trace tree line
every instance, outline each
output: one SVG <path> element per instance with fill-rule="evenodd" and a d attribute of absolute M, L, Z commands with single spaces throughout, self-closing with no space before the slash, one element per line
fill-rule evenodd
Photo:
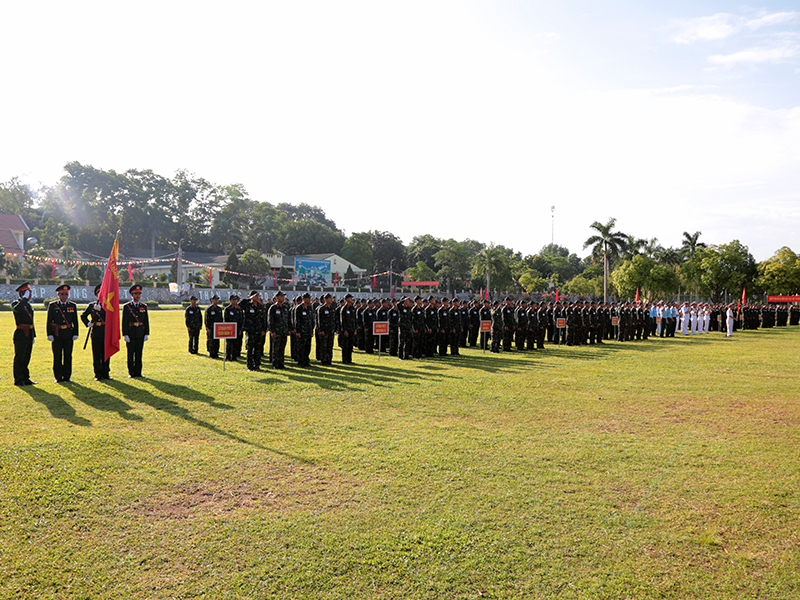
<path fill-rule="evenodd" d="M 105 256 L 118 229 L 125 233 L 125 248 L 149 249 L 149 256 L 176 251 L 180 242 L 182 250 L 229 255 L 227 268 L 263 278 L 269 268 L 262 255 L 277 252 L 289 255 L 335 253 L 377 277 L 379 286 L 388 287 L 389 272 L 402 273 L 414 281 L 440 280 L 442 290 L 457 291 L 487 289 L 499 292 L 542 294 L 556 291 L 582 297 L 632 298 L 638 289 L 643 297 L 659 299 L 683 290 L 717 300 L 725 294 L 737 295 L 746 287 L 749 293 L 795 293 L 800 291 L 800 259 L 789 247 L 780 248 L 771 259 L 758 263 L 738 239 L 722 245 L 707 245 L 700 241 L 701 232 L 684 232 L 680 248 L 664 247 L 655 239 L 642 239 L 616 230 L 616 220 L 591 223 L 583 249 L 590 252 L 583 258 L 556 244 L 545 244 L 538 253 L 525 256 L 509 247 L 470 240 L 443 239 L 427 234 L 416 235 L 407 246 L 391 232 L 377 231 L 358 232 L 347 236 L 319 206 L 272 203 L 251 199 L 242 184 L 218 185 L 182 170 L 169 179 L 150 170 L 131 169 L 122 173 L 72 162 L 64 166 L 65 174 L 56 185 L 33 192 L 17 178 L 0 184 L 0 212 L 22 215 L 39 244 L 31 253 L 43 255 L 43 248 L 59 249 L 67 259 L 74 248 Z M 39 265 L 15 266 L 5 262 L 6 272 L 13 276 L 32 274 Z"/>

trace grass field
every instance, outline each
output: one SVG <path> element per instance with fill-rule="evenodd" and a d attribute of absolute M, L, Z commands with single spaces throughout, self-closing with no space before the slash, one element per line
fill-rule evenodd
<path fill-rule="evenodd" d="M 496 355 L 466 349 L 462 357 L 408 362 L 355 353 L 356 364 L 248 373 L 243 366 L 189 355 L 180 311 L 154 311 L 144 358 L 144 380 L 125 379 L 125 350 L 112 360 L 112 382 L 93 382 L 90 351 L 76 346 L 73 385 L 53 384 L 49 343 L 39 337 L 31 368 L 36 387 L 14 388 L 11 375 L 13 315 L 0 313 L 0 330 L 7 341 L 0 391 L 0 598 L 631 598 L 788 599 L 800 597 L 800 328 L 625 343 Z"/>

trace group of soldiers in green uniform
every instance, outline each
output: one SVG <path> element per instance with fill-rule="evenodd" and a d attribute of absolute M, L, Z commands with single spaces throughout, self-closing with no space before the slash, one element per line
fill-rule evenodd
<path fill-rule="evenodd" d="M 456 298 L 421 297 L 393 299 L 354 299 L 350 293 L 336 303 L 330 294 L 312 298 L 309 293 L 298 295 L 290 304 L 282 291 L 263 303 L 259 290 L 255 290 L 241 303 L 237 295 L 232 295 L 230 304 L 221 310 L 214 296 L 204 315 L 193 297 L 186 313 L 190 353 L 197 353 L 197 336 L 205 323 L 209 356 L 218 357 L 218 341 L 213 339 L 213 324 L 217 322 L 236 322 L 238 337 L 226 340 L 226 359 L 236 361 L 240 356 L 244 335 L 246 339 L 248 371 L 261 369 L 266 339 L 270 338 L 269 361 L 273 368 L 284 369 L 287 340 L 290 347 L 289 356 L 300 366 L 309 367 L 312 340 L 316 340 L 316 359 L 323 365 L 331 365 L 334 344 L 337 340 L 345 364 L 351 363 L 354 349 L 370 354 L 380 352 L 406 360 L 437 356 L 459 356 L 459 348 L 480 347 L 491 352 L 537 350 L 545 349 L 545 343 L 570 346 L 601 344 L 611 339 L 622 342 L 644 340 L 652 336 L 674 337 L 681 321 L 679 305 L 661 303 L 543 302 L 518 300 L 508 297 L 501 301 L 462 301 Z M 705 305 L 714 331 L 724 331 L 725 306 Z M 384 335 L 372 335 L 375 322 L 386 323 Z M 793 308 L 791 322 L 800 321 L 800 309 Z M 763 307 L 762 311 L 781 313 L 781 308 Z M 760 322 L 762 327 L 769 326 L 768 316 Z"/>

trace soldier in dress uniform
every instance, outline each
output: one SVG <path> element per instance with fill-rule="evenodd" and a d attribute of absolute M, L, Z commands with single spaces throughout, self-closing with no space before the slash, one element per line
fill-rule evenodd
<path fill-rule="evenodd" d="M 439 322 L 437 300 L 434 296 L 430 296 L 425 307 L 425 319 L 424 330 L 422 334 L 423 339 L 424 353 L 426 357 L 433 357 L 437 350 L 438 344 L 439 326 Z"/>
<path fill-rule="evenodd" d="M 414 300 L 414 305 L 412 309 L 413 343 L 413 358 L 421 358 L 425 352 L 423 347 L 424 343 L 424 333 L 426 324 L 425 315 L 425 310 L 423 306 L 422 297 L 418 295 Z"/>
<path fill-rule="evenodd" d="M 225 323 L 236 323 L 237 338 L 226 339 L 225 345 L 226 353 L 226 360 L 231 361 L 237 361 L 241 354 L 243 336 L 244 314 L 242 307 L 239 306 L 240 298 L 237 294 L 230 295 L 230 304 L 223 310 L 223 315 Z"/>
<path fill-rule="evenodd" d="M 219 297 L 216 293 L 210 299 L 211 304 L 205 311 L 205 325 L 207 337 L 207 349 L 209 356 L 213 359 L 219 358 L 219 354 L 220 340 L 214 337 L 214 324 L 220 322 L 224 321 L 223 309 L 218 305 Z"/>
<path fill-rule="evenodd" d="M 267 319 L 268 327 L 270 334 L 270 357 L 273 368 L 278 369 L 285 369 L 285 349 L 287 337 L 289 329 L 289 313 L 291 309 L 285 304 L 285 295 L 282 291 L 278 291 L 274 296 L 274 303 L 268 308 Z"/>
<path fill-rule="evenodd" d="M 480 305 L 477 301 L 473 301 L 468 311 L 468 344 L 471 348 L 477 346 L 480 329 L 480 322 L 481 318 L 480 313 L 481 309 Z"/>
<path fill-rule="evenodd" d="M 389 312 L 390 343 L 389 348 L 389 352 L 390 356 L 398 356 L 399 332 L 399 314 L 396 300 L 391 300 L 391 306 Z"/>
<path fill-rule="evenodd" d="M 459 346 L 461 345 L 463 321 L 459 298 L 454 298 L 451 303 L 450 317 L 451 335 L 450 345 L 451 347 L 451 355 L 456 356 L 460 355 Z"/>
<path fill-rule="evenodd" d="M 380 307 L 376 309 L 376 321 L 381 322 L 390 322 L 389 316 L 390 308 L 389 300 L 385 298 L 380 301 Z M 381 335 L 377 337 L 376 345 L 381 353 L 386 353 L 389 348 L 389 335 Z"/>
<path fill-rule="evenodd" d="M 399 340 L 398 345 L 398 358 L 401 360 L 409 360 L 413 358 L 413 340 L 414 336 L 413 327 L 412 303 L 410 298 L 403 296 L 398 307 Z"/>
<path fill-rule="evenodd" d="M 507 296 L 504 304 L 501 308 L 501 312 L 503 327 L 503 350 L 507 352 L 511 351 L 516 329 L 515 310 L 512 296 Z"/>
<path fill-rule="evenodd" d="M 33 310 L 30 304 L 31 290 L 29 283 L 24 283 L 15 289 L 20 297 L 12 303 L 16 327 L 13 335 L 14 349 L 14 355 L 13 372 L 15 385 L 22 386 L 36 384 L 30 379 L 29 364 L 35 337 L 35 330 L 33 316 Z"/>
<path fill-rule="evenodd" d="M 96 381 L 110 380 L 110 360 L 105 360 L 105 332 L 106 312 L 100 301 L 97 300 L 88 304 L 81 316 L 81 320 L 85 326 L 90 327 L 91 333 L 90 333 L 92 344 L 93 368 Z M 99 293 L 102 285 L 98 285 L 93 289 L 96 297 Z"/>
<path fill-rule="evenodd" d="M 48 341 L 52 342 L 53 362 L 53 370 L 56 383 L 70 382 L 72 369 L 72 354 L 74 341 L 78 339 L 79 328 L 78 323 L 77 305 L 69 299 L 70 285 L 62 284 L 56 288 L 59 300 L 50 304 L 47 313 L 47 325 Z"/>
<path fill-rule="evenodd" d="M 199 335 L 203 325 L 203 315 L 202 310 L 197 304 L 197 297 L 193 295 L 190 298 L 190 304 L 185 311 L 185 322 L 189 336 L 188 351 L 191 354 L 197 354 L 199 345 Z"/>
<path fill-rule="evenodd" d="M 142 359 L 144 343 L 149 339 L 149 318 L 146 305 L 140 301 L 142 293 L 142 286 L 135 284 L 129 288 L 129 292 L 133 299 L 122 306 L 122 334 L 127 346 L 127 364 L 130 378 L 142 377 Z"/>

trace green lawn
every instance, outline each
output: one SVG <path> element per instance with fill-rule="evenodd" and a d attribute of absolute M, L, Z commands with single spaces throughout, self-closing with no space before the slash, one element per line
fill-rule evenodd
<path fill-rule="evenodd" d="M 355 353 L 356 364 L 259 372 L 187 353 L 182 311 L 153 311 L 151 340 L 145 346 L 143 381 L 125 378 L 125 349 L 112 360 L 112 383 L 93 382 L 90 351 L 75 347 L 74 385 L 52 384 L 50 348 L 43 336 L 36 342 L 31 372 L 37 387 L 14 388 L 11 373 L 13 315 L 0 313 L 0 328 L 7 341 L 0 410 L 0 598 L 562 598 L 787 599 L 800 597 L 800 328 L 625 343 L 496 355 L 466 349 L 462 357 L 408 362 Z"/>

